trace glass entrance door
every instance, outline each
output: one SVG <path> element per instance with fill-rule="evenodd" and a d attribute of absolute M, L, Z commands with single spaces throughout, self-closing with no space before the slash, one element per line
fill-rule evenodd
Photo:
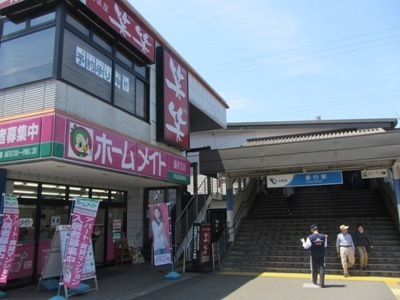
<path fill-rule="evenodd" d="M 41 205 L 40 208 L 39 219 L 37 223 L 38 225 L 36 229 L 39 230 L 39 239 L 37 257 L 37 275 L 40 276 L 46 261 L 46 259 L 50 251 L 52 239 L 56 231 L 56 227 L 59 225 L 69 225 L 69 209 L 70 209 L 68 205 L 58 205 L 53 203 L 48 205 Z"/>
<path fill-rule="evenodd" d="M 19 207 L 20 221 L 20 225 L 18 241 L 16 249 L 14 261 L 10 270 L 8 280 L 28 278 L 33 277 L 34 271 L 35 242 L 36 214 L 36 205 L 28 205 L 20 204 Z"/>
<path fill-rule="evenodd" d="M 106 209 L 104 208 L 99 208 L 97 213 L 92 235 L 92 241 L 94 254 L 96 266 L 103 266 L 104 264 L 105 246 L 106 213 Z"/>

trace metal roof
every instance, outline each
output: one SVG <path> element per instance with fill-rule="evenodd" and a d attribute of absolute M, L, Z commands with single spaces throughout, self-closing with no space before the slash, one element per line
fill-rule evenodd
<path fill-rule="evenodd" d="M 329 139 L 346 137 L 363 135 L 380 133 L 383 132 L 387 132 L 382 128 L 373 128 L 371 129 L 365 129 L 344 131 L 326 132 L 321 133 L 321 132 L 302 135 L 296 135 L 275 137 L 261 138 L 250 139 L 245 142 L 242 146 L 255 146 L 266 145 L 287 143 L 307 141 L 316 140 Z"/>

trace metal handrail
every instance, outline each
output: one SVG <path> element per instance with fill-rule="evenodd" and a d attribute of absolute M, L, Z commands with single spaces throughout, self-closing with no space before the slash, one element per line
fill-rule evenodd
<path fill-rule="evenodd" d="M 390 181 L 386 182 L 385 180 L 379 180 L 378 188 L 378 192 L 381 197 L 382 197 L 384 201 L 383 201 L 387 212 L 394 223 L 396 227 L 398 233 L 400 236 L 400 232 L 399 215 L 397 205 L 395 192 L 393 184 L 392 185 Z"/>
<path fill-rule="evenodd" d="M 219 264 L 219 268 L 221 271 L 223 263 L 222 261 L 223 259 L 229 251 L 233 244 L 234 238 L 236 232 L 239 228 L 242 221 L 247 215 L 248 211 L 251 207 L 257 193 L 256 179 L 251 179 L 243 190 L 241 190 L 235 195 L 234 203 L 239 203 L 235 200 L 241 199 L 239 198 L 244 197 L 248 200 L 240 202 L 240 205 L 238 209 L 234 211 L 233 223 L 232 226 L 227 225 L 224 230 L 217 242 L 213 243 L 212 247 L 213 255 L 212 253 L 213 261 L 213 270 L 215 270 L 215 265 L 217 261 Z"/>
<path fill-rule="evenodd" d="M 188 244 L 191 240 L 191 235 L 193 234 L 192 229 L 193 224 L 199 221 L 204 218 L 206 211 L 205 204 L 206 206 L 207 201 L 212 194 L 212 183 L 209 187 L 207 177 L 202 182 L 197 190 L 185 208 L 180 215 L 176 220 L 175 225 L 175 249 L 186 249 Z M 180 256 L 180 253 L 177 253 L 177 256 Z M 177 260 L 180 257 L 176 257 Z"/>
<path fill-rule="evenodd" d="M 222 261 L 233 244 L 231 241 L 233 236 L 235 232 L 235 228 L 233 227 L 226 226 L 220 237 L 216 243 L 215 241 L 212 245 L 212 259 L 213 271 L 215 271 L 217 262 L 219 266 L 219 270 L 222 270 L 223 263 Z"/>

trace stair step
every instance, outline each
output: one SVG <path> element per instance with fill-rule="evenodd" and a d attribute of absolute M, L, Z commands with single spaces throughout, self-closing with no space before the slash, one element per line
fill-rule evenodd
<path fill-rule="evenodd" d="M 364 225 L 374 246 L 374 251 L 369 256 L 369 271 L 356 271 L 358 260 L 351 271 L 355 273 L 360 272 L 360 275 L 396 277 L 400 276 L 400 239 L 397 231 L 391 219 L 387 216 L 382 202 L 372 190 L 356 190 L 358 191 L 317 192 L 296 194 L 291 209 L 293 215 L 289 215 L 286 200 L 282 195 L 270 195 L 257 197 L 247 219 L 243 220 L 240 228 L 235 238 L 235 242 L 226 259 L 223 270 L 266 272 L 283 272 L 310 273 L 309 251 L 302 248 L 300 238 L 306 238 L 310 233 L 309 228 L 310 224 L 317 224 L 323 233 L 328 235 L 328 247 L 326 251 L 327 274 L 342 274 L 342 268 L 340 260 L 336 257 L 336 236 L 340 232 L 339 226 L 343 224 L 350 225 L 351 233 L 356 230 L 356 224 L 360 222 Z"/>

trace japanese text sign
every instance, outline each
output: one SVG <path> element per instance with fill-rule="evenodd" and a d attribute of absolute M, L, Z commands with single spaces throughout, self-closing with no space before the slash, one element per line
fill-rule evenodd
<path fill-rule="evenodd" d="M 4 202 L 3 214 L 0 232 L 0 283 L 6 283 L 11 268 L 13 264 L 14 258 L 15 253 L 17 245 L 19 232 L 19 214 L 18 201 L 16 196 L 11 196 L 3 195 L 3 204 Z"/>
<path fill-rule="evenodd" d="M 39 157 L 40 144 L 41 140 L 41 133 L 42 121 L 41 117 L 32 118 L 2 123 L 0 125 L 0 162 L 7 161 Z"/>
<path fill-rule="evenodd" d="M 157 92 L 157 123 L 159 124 L 158 139 L 164 141 L 181 149 L 190 149 L 189 130 L 189 119 L 188 102 L 189 98 L 188 91 L 188 72 L 186 68 L 163 47 L 157 47 Z"/>
<path fill-rule="evenodd" d="M 99 166 L 122 171 L 134 174 L 150 176 L 163 179 L 168 179 L 175 182 L 188 183 L 190 176 L 190 161 L 141 144 L 125 139 L 114 134 L 108 133 L 86 125 L 69 120 L 67 127 L 68 131 L 66 155 L 66 158 Z"/>
<path fill-rule="evenodd" d="M 112 0 L 80 0 L 91 10 L 115 30 L 130 43 L 141 53 L 153 63 L 155 55 L 155 40 L 135 19 L 135 18 L 122 7 Z"/>
<path fill-rule="evenodd" d="M 343 183 L 342 172 L 340 171 L 330 171 L 328 172 L 302 173 L 296 174 L 291 174 L 273 175 L 267 176 L 267 184 L 268 188 L 294 187 L 307 186 L 332 185 L 341 184 Z"/>
<path fill-rule="evenodd" d="M 85 198 L 76 198 L 72 218 L 69 237 L 68 237 L 66 250 L 64 260 L 63 281 L 64 285 L 70 288 L 78 288 L 80 284 L 88 250 L 90 245 L 93 228 L 100 200 Z"/>

